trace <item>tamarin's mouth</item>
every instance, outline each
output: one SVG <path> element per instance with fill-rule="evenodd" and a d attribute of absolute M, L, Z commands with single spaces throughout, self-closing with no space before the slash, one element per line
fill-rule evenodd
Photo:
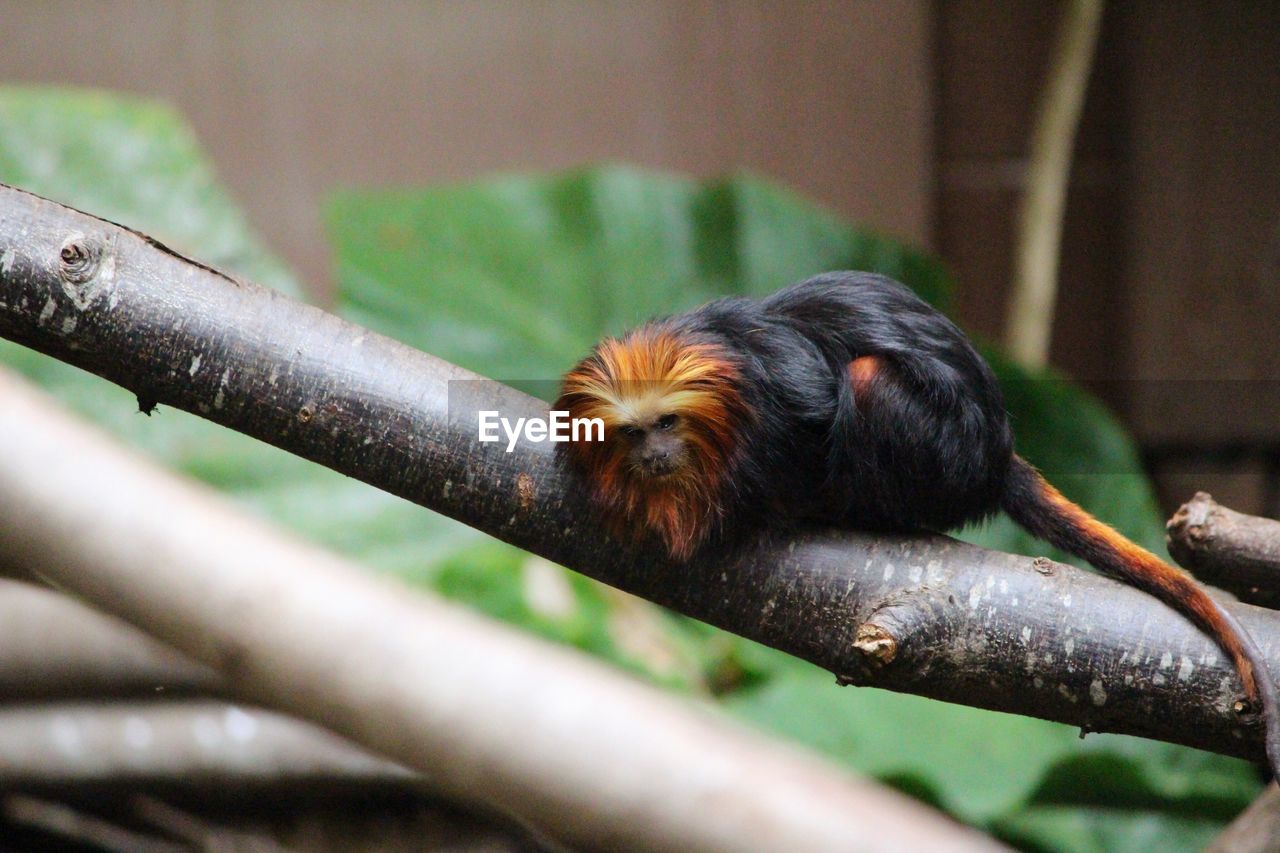
<path fill-rule="evenodd" d="M 679 470 L 679 463 L 672 461 L 654 461 L 642 463 L 638 466 L 639 473 L 648 478 L 658 480 L 669 478 Z"/>

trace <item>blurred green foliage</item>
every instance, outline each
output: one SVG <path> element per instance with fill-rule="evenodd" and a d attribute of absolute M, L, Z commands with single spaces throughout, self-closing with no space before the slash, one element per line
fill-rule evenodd
<path fill-rule="evenodd" d="M 1068 727 L 875 690 L 838 689 L 827 672 L 616 592 L 427 511 L 183 413 L 164 408 L 153 418 L 139 416 L 130 394 L 63 365 L 0 341 L 0 360 L 21 369 L 86 416 L 173 467 L 216 485 L 256 512 L 383 571 L 392 572 L 557 641 L 569 643 L 674 689 L 709 698 L 740 717 L 889 782 L 1029 850 L 1197 850 L 1258 791 L 1254 770 L 1242 762 L 1163 744 L 1097 734 L 1082 743 Z M 726 293 L 762 294 L 812 273 L 841 267 L 875 270 L 903 280 L 944 308 L 952 286 L 943 267 L 923 254 L 844 222 L 775 185 L 745 175 L 707 184 L 618 166 L 548 176 L 507 176 L 454 187 L 339 194 L 326 211 L 337 260 L 340 311 L 349 318 L 487 375 L 543 388 L 604 333 Z M 297 290 L 281 266 L 264 252 L 216 182 L 186 123 L 155 102 L 89 92 L 0 88 L 0 180 L 145 230 L 184 253 L 287 290 Z M 1097 402 L 1060 377 L 1031 377 L 990 352 L 1007 390 L 1023 452 L 1057 479 L 1071 496 L 1150 546 L 1161 547 L 1159 518 L 1128 438 Z M 1002 520 L 963 537 L 1004 550 L 1045 553 L 1046 549 Z"/>

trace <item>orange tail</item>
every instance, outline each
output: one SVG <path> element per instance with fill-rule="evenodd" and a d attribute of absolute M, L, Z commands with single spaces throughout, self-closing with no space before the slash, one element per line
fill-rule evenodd
<path fill-rule="evenodd" d="M 1148 593 L 1188 617 L 1226 652 L 1242 678 L 1245 695 L 1252 707 L 1263 711 L 1266 727 L 1266 751 L 1273 775 L 1280 779 L 1280 701 L 1264 657 L 1245 630 L 1221 604 L 1207 594 L 1190 575 L 1170 565 L 1134 543 L 1063 496 L 1026 461 L 1014 455 L 1002 507 L 1014 521 L 1039 538 L 1081 558 L 1102 571 Z"/>

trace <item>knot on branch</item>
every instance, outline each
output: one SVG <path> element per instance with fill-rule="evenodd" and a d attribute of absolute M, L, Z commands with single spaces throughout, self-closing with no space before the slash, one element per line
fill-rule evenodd
<path fill-rule="evenodd" d="M 99 269 L 102 252 L 101 241 L 79 234 L 69 237 L 62 245 L 59 252 L 59 274 L 65 282 L 75 285 L 82 284 L 92 279 Z"/>
<path fill-rule="evenodd" d="M 78 310 L 85 310 L 114 277 L 114 264 L 102 238 L 77 233 L 71 235 L 64 240 L 59 250 L 57 262 L 57 274 L 63 290 Z"/>

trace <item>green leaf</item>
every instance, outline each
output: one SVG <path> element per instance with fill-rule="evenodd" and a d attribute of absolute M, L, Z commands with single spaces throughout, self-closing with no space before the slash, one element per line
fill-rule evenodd
<path fill-rule="evenodd" d="M 942 703 L 924 698 L 866 688 L 838 687 L 830 674 L 812 667 L 780 673 L 766 684 L 725 697 L 726 706 L 762 727 L 785 735 L 916 795 L 927 790 L 927 799 L 969 823 L 979 825 L 1018 808 L 1039 788 L 1045 770 L 1078 742 L 1072 729 L 1048 722 Z"/>
<path fill-rule="evenodd" d="M 941 302 L 949 287 L 943 269 L 917 252 L 850 227 L 783 190 L 748 176 L 702 185 L 680 178 L 618 166 L 552 176 L 510 176 L 473 185 L 408 191 L 342 193 L 330 204 L 327 219 L 335 245 L 341 304 L 347 317 L 488 376 L 544 389 L 599 339 L 655 316 L 676 312 L 727 293 L 764 294 L 791 280 L 836 268 L 876 269 L 908 279 L 921 292 Z"/>
<path fill-rule="evenodd" d="M 1128 737 L 1100 734 L 1091 736 L 1065 759 L 1057 763 L 1043 779 L 1033 798 L 1039 805 L 1076 805 L 1154 811 L 1161 810 L 1186 816 L 1223 820 L 1230 818 L 1257 794 L 1258 780 L 1255 773 L 1240 774 L 1238 762 L 1226 761 L 1211 753 Z"/>
<path fill-rule="evenodd" d="M 168 107 L 154 101 L 89 91 L 31 88 L 0 88 L 0 181 L 128 225 L 199 259 L 292 293 L 299 290 L 283 265 L 264 251 L 223 189 L 185 121 Z M 73 409 L 166 464 L 225 490 L 248 508 L 366 563 L 416 577 L 427 573 L 431 565 L 488 539 L 482 534 L 375 489 L 184 412 L 161 407 L 153 417 L 142 417 L 131 394 L 71 366 L 1 340 L 0 361 L 20 370 Z"/>
<path fill-rule="evenodd" d="M 1165 555 L 1164 530 L 1154 493 L 1143 471 L 1136 448 L 1121 426 L 1099 401 L 1066 378 L 1050 370 L 1032 373 L 1014 363 L 1001 353 L 988 347 L 983 352 L 999 377 L 1016 434 L 1018 452 L 1039 468 L 1065 495 L 1156 554 Z M 1031 555 L 1044 555 L 1085 567 L 1084 561 L 1047 546 L 1002 516 L 985 526 L 965 529 L 958 537 L 992 549 Z"/>
<path fill-rule="evenodd" d="M 90 90 L 37 87 L 0 87 L 0 181 L 149 234 L 177 251 L 292 294 L 298 291 L 284 265 L 268 254 L 221 186 L 187 122 L 170 107 L 158 101 Z"/>
<path fill-rule="evenodd" d="M 1201 851 L 1223 829 L 1223 822 L 1217 819 L 1123 808 L 1043 806 L 1030 808 L 990 827 L 993 834 L 1017 848 L 1038 853 L 1106 853 L 1160 851 Z"/>

